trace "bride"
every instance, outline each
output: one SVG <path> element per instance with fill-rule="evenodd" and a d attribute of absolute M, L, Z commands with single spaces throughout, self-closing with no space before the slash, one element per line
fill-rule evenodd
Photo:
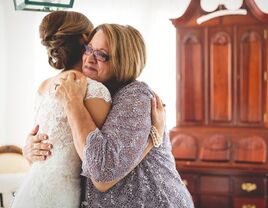
<path fill-rule="evenodd" d="M 72 208 L 79 207 L 80 199 L 80 183 L 81 161 L 76 151 L 73 143 L 72 132 L 62 106 L 58 103 L 54 96 L 60 79 L 63 79 L 72 68 L 77 78 L 82 78 L 81 69 L 81 57 L 84 51 L 84 43 L 87 43 L 87 37 L 93 28 L 92 23 L 83 14 L 76 12 L 56 11 L 45 16 L 41 23 L 39 30 L 42 43 L 47 49 L 49 62 L 52 67 L 62 70 L 57 76 L 45 80 L 40 86 L 37 93 L 35 112 L 35 123 L 39 125 L 39 132 L 48 134 L 48 142 L 53 145 L 53 149 L 51 150 L 52 156 L 46 160 L 33 163 L 30 170 L 21 186 L 15 195 L 15 198 L 11 207 L 14 208 Z M 100 129 L 111 107 L 111 97 L 107 88 L 99 82 L 87 78 L 82 80 L 76 84 L 87 84 L 87 90 L 84 99 L 89 111 Z"/>

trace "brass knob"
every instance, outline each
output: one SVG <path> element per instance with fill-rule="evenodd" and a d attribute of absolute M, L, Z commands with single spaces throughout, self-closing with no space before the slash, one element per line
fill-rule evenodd
<path fill-rule="evenodd" d="M 244 191 L 250 192 L 256 190 L 257 189 L 257 185 L 254 183 L 242 183 L 241 185 L 241 189 Z"/>
<path fill-rule="evenodd" d="M 257 206 L 248 204 L 246 205 L 242 205 L 242 208 L 257 208 L 255 207 Z"/>

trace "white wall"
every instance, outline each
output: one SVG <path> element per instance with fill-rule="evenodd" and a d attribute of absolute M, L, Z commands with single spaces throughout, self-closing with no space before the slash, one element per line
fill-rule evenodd
<path fill-rule="evenodd" d="M 40 44 L 38 29 L 41 19 L 47 14 L 42 12 L 14 11 L 12 0 L 0 0 L 0 94 L 1 98 L 0 107 L 0 144 L 12 144 L 23 145 L 26 135 L 32 127 L 33 121 L 33 114 L 34 94 L 41 81 L 49 76 L 55 74 L 55 71 L 48 66 L 45 48 Z M 76 0 L 74 6 L 73 10 L 82 12 L 88 16 L 95 25 L 106 22 L 112 23 L 129 24 L 134 26 L 139 29 L 144 36 L 147 45 L 148 59 L 146 68 L 140 79 L 146 81 L 161 97 L 166 104 L 167 116 L 167 125 L 169 129 L 175 126 L 175 90 L 175 68 L 176 63 L 175 58 L 176 48 L 175 28 L 168 19 L 172 17 L 178 17 L 183 14 L 188 5 L 191 0 Z M 258 3 L 268 12 L 268 0 L 257 0 Z"/>
<path fill-rule="evenodd" d="M 6 132 L 3 139 L 1 138 L 2 142 L 10 144 L 16 144 L 21 145 L 24 141 L 27 133 L 30 129 L 32 125 L 33 93 L 36 87 L 33 87 L 34 79 L 34 73 L 36 69 L 34 57 L 35 53 L 35 41 L 38 37 L 37 28 L 38 30 L 38 23 L 40 20 L 41 13 L 23 12 L 15 12 L 13 5 L 13 1 L 9 1 L 5 0 L 2 4 L 4 11 L 4 18 L 5 24 L 4 31 L 5 37 L 3 41 L 1 41 L 0 45 L 6 45 L 5 52 L 5 64 L 4 68 L 5 72 L 5 77 L 1 78 L 0 83 L 5 80 L 6 89 L 4 130 Z M 2 130 L 2 124 L 1 126 L 1 132 Z"/>
<path fill-rule="evenodd" d="M 5 37 L 6 35 L 5 30 L 6 26 L 5 21 L 6 23 L 4 16 L 4 7 L 0 2 L 0 145 L 1 145 L 6 142 L 5 141 L 7 137 L 6 135 L 7 129 L 5 120 L 6 116 L 6 112 L 5 114 L 6 108 L 6 57 L 5 59 L 6 55 L 5 49 L 6 51 L 5 41 Z"/>

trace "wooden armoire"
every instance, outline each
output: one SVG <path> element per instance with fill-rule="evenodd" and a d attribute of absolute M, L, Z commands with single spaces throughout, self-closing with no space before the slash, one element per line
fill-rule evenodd
<path fill-rule="evenodd" d="M 176 54 L 177 64 L 176 68 L 177 98 L 176 110 L 177 114 L 176 125 L 170 132 L 177 168 L 193 197 L 196 208 L 268 208 L 268 203 L 268 89 L 267 76 L 268 68 L 268 43 L 267 39 L 268 23 L 268 14 L 262 12 L 254 0 L 245 0 L 239 9 L 231 10 L 224 5 L 219 5 L 214 16 L 200 7 L 200 0 L 192 0 L 184 15 L 177 19 L 173 19 L 172 23 L 176 28 L 176 39 L 177 49 Z"/>

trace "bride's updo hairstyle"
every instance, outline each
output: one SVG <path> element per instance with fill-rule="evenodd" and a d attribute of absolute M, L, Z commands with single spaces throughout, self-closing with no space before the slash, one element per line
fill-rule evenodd
<path fill-rule="evenodd" d="M 84 15 L 78 12 L 68 11 L 56 11 L 50 13 L 44 17 L 40 25 L 39 30 L 41 42 L 47 48 L 49 64 L 54 68 L 67 70 L 72 68 L 81 58 L 84 51 L 84 47 L 83 44 L 87 44 L 89 34 L 93 29 L 93 25 L 88 18 Z"/>

